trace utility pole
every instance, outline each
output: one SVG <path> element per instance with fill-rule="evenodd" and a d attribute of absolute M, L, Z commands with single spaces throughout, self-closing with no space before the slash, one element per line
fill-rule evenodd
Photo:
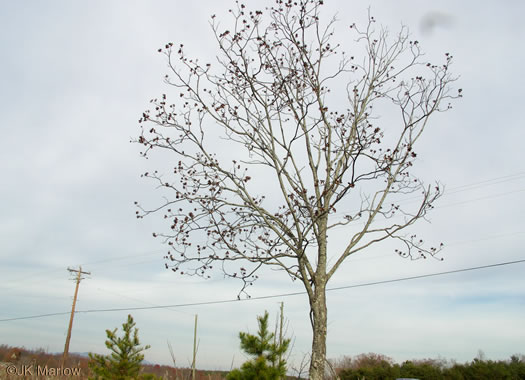
<path fill-rule="evenodd" d="M 284 315 L 283 311 L 284 307 L 284 302 L 281 302 L 280 311 L 280 319 L 279 338 L 279 348 L 281 348 L 283 343 L 283 327 Z M 279 356 L 278 360 L 278 364 L 279 366 L 282 362 L 282 353 L 280 353 Z"/>
<path fill-rule="evenodd" d="M 283 331 L 284 313 L 283 315 L 284 302 L 281 302 L 280 309 L 280 314 L 279 318 L 276 322 L 276 324 L 274 336 L 274 345 L 280 349 L 283 343 Z M 275 357 L 272 363 L 273 367 L 277 367 L 281 364 L 282 360 L 282 354 L 280 353 L 278 357 Z M 280 377 L 277 379 L 279 380 L 282 378 Z"/>
<path fill-rule="evenodd" d="M 196 313 L 195 317 L 194 336 L 193 349 L 193 353 L 192 372 L 192 380 L 195 380 L 196 378 L 196 364 L 197 344 L 197 322 L 198 316 Z"/>
<path fill-rule="evenodd" d="M 66 362 L 68 356 L 70 339 L 71 339 L 71 335 L 73 322 L 77 297 L 80 282 L 83 278 L 80 275 L 85 274 L 90 275 L 90 272 L 83 272 L 81 265 L 78 270 L 69 268 L 68 266 L 67 270 L 71 273 L 77 272 L 76 280 L 76 284 L 73 301 L 72 308 L 69 325 L 68 331 L 66 339 L 64 351 L 62 359 L 62 365 L 61 363 L 62 369 Z"/>

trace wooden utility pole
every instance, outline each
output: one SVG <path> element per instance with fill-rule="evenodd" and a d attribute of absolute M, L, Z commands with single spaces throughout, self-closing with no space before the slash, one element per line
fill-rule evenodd
<path fill-rule="evenodd" d="M 279 338 L 279 346 L 282 346 L 283 340 L 283 329 L 284 315 L 283 311 L 284 307 L 284 302 L 281 302 L 280 311 L 280 319 Z M 279 359 L 281 362 L 282 358 L 282 355 L 280 355 Z"/>
<path fill-rule="evenodd" d="M 196 363 L 197 343 L 197 322 L 198 316 L 196 313 L 195 318 L 194 334 L 193 353 L 192 372 L 192 380 L 195 380 L 196 378 Z"/>
<path fill-rule="evenodd" d="M 284 315 L 283 311 L 284 307 L 284 302 L 281 302 L 280 311 L 280 318 L 279 337 L 279 348 L 281 348 L 283 343 L 283 327 Z M 278 365 L 280 365 L 282 361 L 282 353 L 280 353 L 279 356 L 278 361 Z"/>
<path fill-rule="evenodd" d="M 284 302 L 281 302 L 280 311 L 280 315 L 276 323 L 274 337 L 274 345 L 279 348 L 282 346 L 283 340 L 283 331 L 284 313 L 283 315 Z M 282 354 L 280 353 L 278 357 L 275 357 L 272 363 L 273 367 L 278 367 L 282 361 Z M 277 379 L 279 380 L 282 378 L 280 377 Z"/>
<path fill-rule="evenodd" d="M 62 365 L 61 363 L 62 369 L 66 362 L 68 356 L 69 346 L 71 335 L 74 315 L 78 291 L 80 282 L 83 278 L 80 275 L 85 274 L 90 275 L 90 272 L 83 272 L 81 265 L 78 270 L 72 269 L 68 267 L 67 269 L 70 273 L 77 272 L 76 280 L 76 284 L 73 301 L 72 308 L 69 325 L 68 331 L 66 339 L 64 351 L 62 359 Z"/>

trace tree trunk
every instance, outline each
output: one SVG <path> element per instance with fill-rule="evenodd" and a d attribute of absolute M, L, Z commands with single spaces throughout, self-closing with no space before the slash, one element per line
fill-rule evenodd
<path fill-rule="evenodd" d="M 310 300 L 312 331 L 313 333 L 312 352 L 310 364 L 309 375 L 309 380 L 322 380 L 324 376 L 326 353 L 327 321 L 326 293 L 326 278 L 321 278 L 320 284 L 316 284 L 313 299 Z"/>

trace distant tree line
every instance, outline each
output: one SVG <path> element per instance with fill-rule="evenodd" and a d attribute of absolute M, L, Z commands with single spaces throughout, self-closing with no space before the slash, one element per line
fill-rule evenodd
<path fill-rule="evenodd" d="M 330 361 L 331 373 L 327 373 L 326 379 L 335 380 L 394 380 L 400 378 L 406 378 L 426 380 L 518 380 L 525 379 L 525 355 L 517 354 L 513 355 L 507 360 L 486 360 L 481 352 L 472 362 L 461 364 L 443 359 L 408 360 L 400 364 L 394 362 L 392 358 L 381 354 L 369 353 L 352 357 L 346 356 L 339 359 Z M 272 346 L 270 334 L 266 326 L 256 337 L 246 333 L 242 335 L 248 343 L 258 343 L 253 346 L 257 349 L 263 346 L 271 348 L 263 350 L 262 355 L 256 355 L 239 369 L 230 372 L 230 378 L 272 379 L 279 377 L 283 379 L 299 379 L 303 378 L 301 374 L 284 377 L 281 369 L 274 374 L 272 370 L 273 352 L 280 351 L 280 346 Z M 61 353 L 51 353 L 43 349 L 32 350 L 21 347 L 14 347 L 0 343 L 0 369 L 5 371 L 5 364 L 10 363 L 20 365 L 36 365 L 52 367 L 60 366 Z M 141 374 L 144 378 L 187 379 L 191 378 L 191 369 L 154 365 L 141 365 Z M 95 374 L 88 368 L 89 358 L 83 357 L 76 354 L 71 354 L 65 366 L 81 368 L 82 375 L 78 379 L 84 379 Z M 227 378 L 228 372 L 224 371 L 201 371 L 197 372 L 196 380 L 215 380 Z M 260 370 L 262 366 L 263 372 L 258 372 L 254 377 L 250 377 L 253 373 L 252 369 Z M 257 317 L 261 329 L 261 320 L 265 317 Z M 285 339 L 285 347 L 290 343 Z M 245 347 L 249 349 L 253 345 L 249 344 Z M 286 351 L 283 345 L 282 350 Z"/>
<path fill-rule="evenodd" d="M 508 360 L 502 361 L 484 360 L 483 355 L 467 363 L 461 364 L 440 359 L 431 359 L 406 361 L 401 364 L 395 363 L 388 356 L 373 354 L 362 354 L 354 358 L 346 357 L 332 363 L 340 380 L 386 380 L 402 378 L 409 378 L 429 380 L 510 380 L 525 379 L 525 355 L 514 355 Z"/>

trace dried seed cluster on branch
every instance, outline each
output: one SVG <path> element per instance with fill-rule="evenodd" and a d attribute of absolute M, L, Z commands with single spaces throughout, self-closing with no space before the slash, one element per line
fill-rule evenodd
<path fill-rule="evenodd" d="M 325 24 L 320 19 L 321 1 L 277 1 L 275 6 L 264 11 L 248 9 L 240 2 L 232 11 L 232 28 L 223 30 L 212 15 L 211 25 L 218 47 L 217 59 L 209 64 L 187 57 L 183 45 L 167 44 L 158 51 L 166 56 L 171 71 L 165 81 L 175 90 L 171 101 L 166 94 L 151 101 L 152 109 L 144 112 L 140 120 L 142 132 L 136 142 L 142 144 L 144 157 L 159 149 L 173 153 L 175 164 L 170 173 L 148 172 L 143 175 L 157 182 L 167 195 L 164 202 L 152 209 L 138 205 L 137 218 L 153 213 L 163 213 L 170 231 L 153 233 L 169 245 L 166 267 L 182 274 L 207 276 L 218 265 L 225 275 L 243 280 L 240 295 L 257 279 L 257 270 L 265 265 L 279 269 L 304 285 L 310 301 L 313 336 L 310 379 L 322 379 L 326 356 L 326 284 L 347 257 L 385 239 L 397 239 L 401 244 L 400 255 L 411 258 L 434 257 L 441 247 L 430 247 L 406 229 L 425 216 L 441 193 L 440 185 L 427 186 L 409 172 L 417 157 L 415 148 L 432 114 L 448 110 L 450 100 L 461 96 L 461 89 L 453 93 L 449 85 L 455 80 L 449 73 L 452 56 L 446 54 L 441 65 L 425 62 L 418 41 L 411 41 L 406 27 L 393 37 L 370 17 L 364 29 L 350 25 L 350 46 L 341 46 L 334 42 L 335 18 Z M 421 193 L 419 205 L 410 209 L 392 201 L 393 194 Z M 342 247 L 328 249 L 329 233 L 336 228 L 346 229 L 348 233 Z M 377 108 L 397 117 L 386 121 L 378 118 Z M 353 199 L 359 200 L 357 209 L 350 212 Z"/>
<path fill-rule="evenodd" d="M 232 12 L 235 26 L 232 31 L 220 29 L 212 15 L 212 26 L 220 51 L 216 63 L 200 64 L 198 60 L 186 57 L 182 44 L 175 48 L 171 42 L 158 51 L 166 55 L 172 72 L 165 80 L 179 91 L 176 102 L 168 103 L 166 95 L 152 101 L 154 110 L 144 112 L 140 123 L 154 125 L 145 129 L 137 141 L 145 146 L 144 156 L 154 148 L 170 149 L 180 158 L 170 179 L 155 172 L 144 175 L 158 181 L 159 185 L 173 190 L 174 196 L 157 209 L 138 212 L 139 217 L 163 209 L 171 224 L 172 233 L 159 233 L 172 248 L 168 256 L 175 271 L 183 271 L 182 264 L 197 262 L 185 273 L 204 275 L 214 262 L 246 260 L 256 265 L 225 274 L 243 279 L 247 285 L 257 278 L 255 271 L 263 264 L 277 265 L 296 278 L 312 283 L 315 271 L 305 252 L 308 245 L 317 245 L 323 237 L 319 222 L 336 213 L 336 208 L 360 182 L 383 179 L 381 187 L 366 200 L 358 212 L 343 215 L 325 229 L 365 220 L 364 228 L 352 237 L 329 274 L 349 255 L 389 236 L 403 241 L 406 249 L 398 252 L 404 256 L 418 257 L 435 254 L 437 248 L 424 249 L 417 237 L 399 234 L 403 229 L 424 216 L 440 193 L 439 187 L 426 187 L 408 173 L 416 156 L 414 147 L 433 112 L 446 110 L 451 106 L 443 101 L 456 97 L 449 93 L 448 85 L 452 80 L 448 72 L 452 57 L 447 54 L 443 66 L 422 62 L 418 41 L 409 41 L 406 28 L 391 41 L 386 30 L 376 31 L 373 16 L 364 30 L 351 26 L 357 36 L 357 46 L 366 48 L 366 59 L 360 63 L 331 44 L 334 20 L 322 28 L 319 18 L 319 2 L 306 2 L 296 5 L 289 2 L 278 2 L 278 6 L 269 10 L 271 20 L 266 26 L 262 21 L 263 11 L 246 11 L 242 3 Z M 372 104 L 379 99 L 389 99 L 401 112 L 402 125 L 395 126 L 398 140 L 389 146 L 382 145 L 383 131 L 372 123 Z M 272 169 L 283 202 L 275 211 L 273 205 L 265 203 L 265 193 L 249 186 L 249 166 L 262 165 Z M 404 221 L 374 230 L 371 223 L 380 217 L 389 218 L 397 212 L 403 212 L 399 205 L 386 203 L 387 195 L 399 192 L 406 193 L 420 191 L 425 195 L 416 212 L 405 213 Z M 207 138 L 220 125 L 226 138 L 244 148 L 249 154 L 249 160 L 221 162 L 213 150 L 220 150 L 220 144 Z M 346 110 L 331 109 L 325 99 L 332 83 L 348 81 Z M 192 234 L 204 232 L 207 238 L 203 244 L 193 244 Z"/>
<path fill-rule="evenodd" d="M 184 272 L 182 264 L 198 262 L 185 273 L 205 275 L 207 269 L 212 269 L 214 261 L 248 260 L 256 266 L 225 272 L 230 276 L 243 279 L 247 285 L 257 278 L 255 271 L 263 264 L 278 265 L 294 278 L 310 281 L 315 271 L 305 254 L 307 245 L 317 245 L 322 238 L 318 221 L 336 212 L 336 208 L 359 182 L 384 179 L 382 186 L 353 215 L 345 214 L 326 229 L 365 220 L 365 228 L 353 236 L 333 270 L 349 255 L 387 237 L 398 238 L 406 248 L 396 252 L 413 258 L 436 254 L 437 248 L 425 249 L 415 236 L 400 235 L 401 230 L 424 216 L 440 193 L 440 187 L 426 187 L 408 173 L 416 156 L 414 146 L 424 129 L 431 113 L 451 108 L 444 100 L 459 96 L 449 94 L 448 84 L 452 81 L 448 70 L 452 57 L 447 54 L 443 66 L 422 62 L 418 41 L 410 41 L 405 28 L 391 41 L 386 30 L 376 31 L 373 16 L 364 30 L 351 26 L 357 37 L 357 45 L 365 49 L 367 58 L 360 63 L 330 43 L 335 19 L 323 28 L 319 19 L 319 2 L 306 2 L 296 5 L 289 2 L 278 2 L 278 6 L 269 10 L 271 21 L 265 25 L 262 21 L 263 11 L 247 11 L 242 3 L 233 11 L 234 30 L 221 30 L 213 15 L 211 24 L 220 50 L 217 62 L 204 64 L 185 55 L 182 43 L 176 48 L 171 42 L 158 51 L 167 56 L 172 73 L 165 80 L 179 91 L 176 102 L 168 103 L 166 95 L 152 101 L 155 110 L 144 112 L 140 122 L 156 125 L 144 129 L 138 140 L 147 149 L 141 154 L 146 155 L 155 147 L 172 150 L 179 158 L 170 182 L 156 172 L 144 174 L 174 191 L 174 197 L 157 209 L 138 212 L 139 217 L 164 208 L 165 218 L 172 221 L 170 234 L 160 233 L 172 248 L 168 257 L 174 264 L 173 270 Z M 388 146 L 382 145 L 383 131 L 372 123 L 372 104 L 379 99 L 388 99 L 400 110 L 403 125 L 395 126 L 398 140 Z M 272 204 L 265 204 L 265 193 L 249 187 L 248 167 L 257 164 L 273 169 L 283 202 L 275 211 Z M 376 229 L 369 228 L 378 217 L 389 218 L 401 210 L 400 205 L 386 203 L 387 194 L 417 192 L 425 194 L 416 212 L 407 213 L 403 222 Z M 206 138 L 219 126 L 223 127 L 224 136 L 249 152 L 249 160 L 221 162 L 213 152 L 221 145 Z M 346 80 L 346 110 L 330 109 L 325 99 L 331 84 Z M 206 232 L 206 243 L 194 244 L 191 235 Z"/>
<path fill-rule="evenodd" d="M 167 44 L 158 51 L 166 56 L 171 73 L 165 78 L 175 93 L 152 100 L 152 109 L 144 112 L 140 120 L 142 132 L 137 142 L 143 145 L 145 157 L 158 148 L 172 152 L 176 162 L 171 173 L 144 173 L 172 195 L 153 210 L 139 206 L 138 217 L 163 212 L 171 231 L 154 233 L 170 246 L 166 267 L 184 274 L 206 276 L 218 264 L 225 274 L 243 280 L 242 294 L 257 278 L 257 270 L 266 265 L 285 271 L 290 277 L 303 283 L 311 303 L 315 354 L 310 365 L 320 371 L 323 347 L 320 336 L 326 337 L 326 314 L 325 285 L 347 257 L 386 239 L 397 239 L 401 244 L 400 255 L 413 258 L 434 256 L 441 246 L 427 247 L 420 238 L 406 232 L 407 228 L 425 216 L 441 193 L 440 185 L 427 186 L 409 172 L 417 157 L 415 148 L 432 114 L 450 109 L 449 101 L 461 96 L 461 90 L 453 93 L 449 85 L 455 80 L 449 73 L 452 56 L 447 53 L 439 66 L 424 60 L 418 41 L 411 41 L 406 27 L 393 37 L 370 17 L 364 28 L 350 25 L 349 47 L 333 43 L 335 19 L 323 24 L 320 18 L 321 1 L 277 1 L 274 7 L 264 10 L 249 10 L 240 2 L 232 12 L 231 29 L 223 29 L 212 15 L 211 24 L 218 48 L 217 60 L 208 64 L 187 57 L 183 45 Z M 328 234 L 335 228 L 347 228 L 349 237 L 340 251 L 331 249 L 328 262 Z M 422 194 L 418 207 L 408 209 L 391 201 L 393 194 Z M 377 116 L 377 105 L 382 110 L 387 109 L 398 119 L 384 121 Z M 349 200 L 358 198 L 360 205 L 351 213 Z"/>

